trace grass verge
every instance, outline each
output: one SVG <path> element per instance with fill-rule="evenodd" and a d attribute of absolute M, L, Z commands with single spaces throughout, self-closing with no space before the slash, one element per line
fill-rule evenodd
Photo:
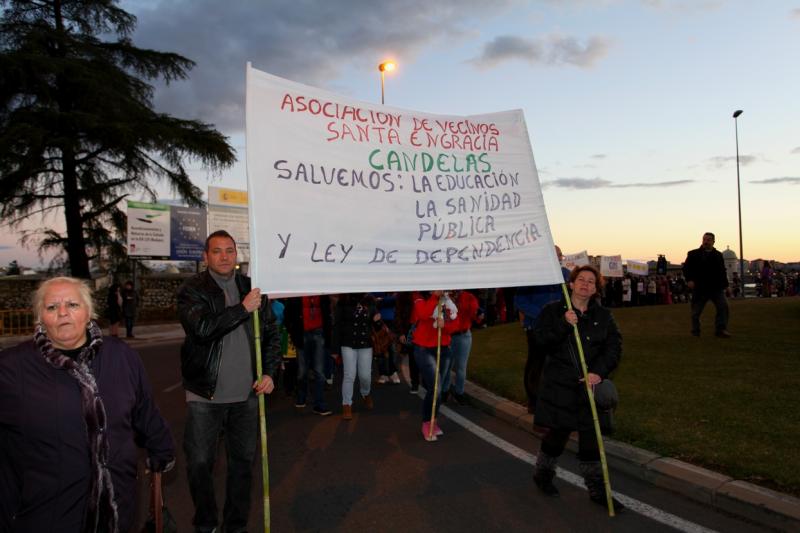
<path fill-rule="evenodd" d="M 614 378 L 620 394 L 620 404 L 616 414 L 616 439 L 663 455 L 677 458 L 731 476 L 800 497 L 800 297 L 729 301 L 731 340 L 713 337 L 714 306 L 708 305 L 702 317 L 703 334 L 699 339 L 689 335 L 689 306 L 685 304 L 618 309 L 613 311 L 623 335 L 623 358 Z M 525 404 L 522 376 L 527 350 L 524 334 L 517 323 L 474 331 L 472 352 L 469 363 L 469 379 L 505 397 Z"/>

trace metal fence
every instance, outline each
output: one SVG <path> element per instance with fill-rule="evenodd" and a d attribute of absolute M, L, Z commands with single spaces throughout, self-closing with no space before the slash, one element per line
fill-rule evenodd
<path fill-rule="evenodd" d="M 0 336 L 12 336 L 32 334 L 35 326 L 34 317 L 31 309 L 16 309 L 12 310 L 0 310 Z"/>

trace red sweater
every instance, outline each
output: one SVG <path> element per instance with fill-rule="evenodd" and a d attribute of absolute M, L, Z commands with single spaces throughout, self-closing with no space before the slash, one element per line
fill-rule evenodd
<path fill-rule="evenodd" d="M 427 300 L 420 299 L 415 301 L 412 316 L 412 322 L 417 325 L 413 335 L 413 343 L 419 346 L 429 348 L 433 348 L 437 347 L 437 340 L 438 334 L 432 317 L 438 302 L 438 296 L 431 295 Z M 449 346 L 451 339 L 451 333 L 458 331 L 458 321 L 448 320 L 449 312 L 443 307 L 445 314 L 445 323 L 442 329 L 441 342 L 441 346 Z"/>
<path fill-rule="evenodd" d="M 458 314 L 455 323 L 457 324 L 452 333 L 462 333 L 470 330 L 473 322 L 477 317 L 479 305 L 476 297 L 467 291 L 461 291 L 455 303 L 458 310 Z"/>
<path fill-rule="evenodd" d="M 312 331 L 323 327 L 323 320 L 320 296 L 304 296 L 302 299 L 302 305 L 304 332 Z"/>

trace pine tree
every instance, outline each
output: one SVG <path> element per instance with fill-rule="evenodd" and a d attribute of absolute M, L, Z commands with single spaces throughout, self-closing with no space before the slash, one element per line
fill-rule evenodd
<path fill-rule="evenodd" d="M 231 165 L 236 159 L 227 139 L 210 125 L 195 120 L 182 120 L 152 109 L 153 79 L 168 82 L 185 79 L 194 62 L 180 55 L 138 48 L 129 40 L 137 19 L 117 6 L 117 0 L 0 0 L 0 168 L 0 213 L 4 223 L 16 228 L 26 219 L 60 209 L 66 223 L 66 235 L 47 228 L 39 246 L 63 248 L 73 276 L 89 278 L 89 261 L 104 247 L 113 246 L 126 224 L 119 204 L 132 192 L 145 193 L 155 200 L 154 183 L 163 181 L 190 205 L 203 206 L 202 191 L 192 183 L 183 164 L 195 159 L 215 173 Z"/>

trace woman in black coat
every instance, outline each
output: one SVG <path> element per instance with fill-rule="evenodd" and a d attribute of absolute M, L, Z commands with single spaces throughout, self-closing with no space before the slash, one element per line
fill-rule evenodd
<path fill-rule="evenodd" d="M 552 483 L 558 458 L 563 451 L 572 431 L 578 431 L 580 470 L 584 478 L 591 500 L 601 505 L 606 505 L 606 495 L 602 475 L 599 450 L 588 397 L 585 387 L 573 327 L 577 324 L 583 348 L 590 385 L 595 386 L 608 377 L 617 366 L 621 356 L 621 336 L 610 310 L 602 306 L 599 301 L 603 280 L 596 268 L 587 265 L 575 268 L 569 278 L 573 310 L 568 310 L 565 301 L 553 302 L 544 307 L 534 326 L 535 341 L 546 356 L 534 418 L 536 425 L 550 429 L 543 438 L 534 473 L 534 481 L 543 492 L 551 496 L 558 496 L 558 490 Z M 623 506 L 614 499 L 614 507 L 619 511 Z"/>
<path fill-rule="evenodd" d="M 134 338 L 133 330 L 137 307 L 139 302 L 138 296 L 134 288 L 133 282 L 127 280 L 122 291 L 122 313 L 125 320 L 126 334 L 126 338 Z"/>
<path fill-rule="evenodd" d="M 138 354 L 125 343 L 113 337 L 104 337 L 94 320 L 95 314 L 91 290 L 85 282 L 74 278 L 60 277 L 44 281 L 34 295 L 33 307 L 38 325 L 32 339 L 0 353 L 0 532 L 68 533 L 94 531 L 109 533 L 123 533 L 130 530 L 135 520 L 137 464 L 140 446 L 146 449 L 148 466 L 151 471 L 166 471 L 174 465 L 175 451 L 172 436 L 155 403 L 145 370 Z"/>
<path fill-rule="evenodd" d="M 357 376 L 359 381 L 359 390 L 363 399 L 364 406 L 368 411 L 375 407 L 371 393 L 372 363 L 373 354 L 371 334 L 382 327 L 381 317 L 376 308 L 375 300 L 370 294 L 341 294 L 335 308 L 331 351 L 334 356 L 341 355 L 343 364 L 342 393 L 342 418 L 351 421 L 354 385 Z"/>
<path fill-rule="evenodd" d="M 108 288 L 107 299 L 106 314 L 110 327 L 110 335 L 116 337 L 118 336 L 120 323 L 122 315 L 122 304 L 123 300 L 121 292 L 121 288 L 118 283 L 114 283 Z"/>

